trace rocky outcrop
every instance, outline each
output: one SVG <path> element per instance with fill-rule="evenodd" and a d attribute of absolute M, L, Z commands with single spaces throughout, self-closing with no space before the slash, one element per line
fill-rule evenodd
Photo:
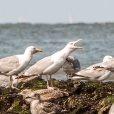
<path fill-rule="evenodd" d="M 108 114 L 109 109 L 110 107 L 114 102 L 114 82 L 94 83 L 96 82 L 84 82 L 68 80 L 69 81 L 60 81 L 53 79 L 54 85 L 59 88 L 62 89 L 66 89 L 66 93 L 67 91 L 69 95 L 68 96 L 64 96 L 55 100 L 56 103 L 60 105 L 61 105 L 61 107 L 66 109 L 70 111 L 64 114 Z M 30 108 L 29 103 L 28 103 L 24 100 L 22 96 L 18 95 L 21 91 L 26 89 L 30 89 L 34 91 L 42 89 L 46 89 L 46 81 L 40 79 L 36 79 L 38 78 L 27 81 L 24 80 L 24 81 L 18 84 L 19 92 L 18 90 L 14 90 L 8 89 L 0 88 L 0 114 L 30 114 Z"/>

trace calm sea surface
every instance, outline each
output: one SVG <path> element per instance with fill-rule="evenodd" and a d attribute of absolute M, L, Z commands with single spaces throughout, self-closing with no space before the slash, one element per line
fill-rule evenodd
<path fill-rule="evenodd" d="M 72 53 L 72 55 L 73 55 L 78 58 L 81 64 L 82 69 L 87 67 L 95 63 L 101 62 L 103 58 L 105 55 L 109 55 L 114 56 L 114 23 L 105 23 L 97 24 L 99 23 L 93 24 L 82 24 L 84 23 L 76 24 L 52 24 L 54 25 L 46 24 L 24 24 L 20 23 L 22 24 L 1 24 L 0 27 L 0 58 L 12 55 L 24 53 L 26 47 L 33 45 L 35 47 L 43 49 L 43 53 L 38 53 L 34 55 L 32 60 L 30 63 L 29 67 L 42 58 L 52 54 L 62 49 L 68 42 L 76 40 L 80 38 L 84 39 L 77 45 L 84 47 L 83 48 L 83 50 L 79 50 Z M 61 79 L 66 79 L 65 73 L 61 70 L 52 76 L 54 77 L 52 78 Z M 110 80 L 114 79 L 113 76 Z"/>

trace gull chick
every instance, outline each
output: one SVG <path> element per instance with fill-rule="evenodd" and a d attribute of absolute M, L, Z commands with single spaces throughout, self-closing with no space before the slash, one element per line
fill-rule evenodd
<path fill-rule="evenodd" d="M 40 98 L 40 94 L 36 94 L 38 93 L 35 94 L 31 96 L 25 98 L 31 98 L 32 99 L 30 105 L 31 114 L 59 114 L 66 111 L 67 110 L 64 110 L 60 107 L 61 106 L 54 103 L 47 101 L 45 101 Z"/>
<path fill-rule="evenodd" d="M 69 96 L 69 93 L 65 90 L 61 89 L 63 90 L 58 89 L 54 90 L 56 89 L 43 89 L 32 91 L 34 90 L 29 89 L 25 89 L 23 90 L 19 93 L 17 94 L 23 96 L 23 99 L 28 103 L 30 103 L 32 99 L 30 98 L 24 99 L 27 97 L 32 96 L 37 93 L 38 94 L 40 94 L 40 98 L 43 100 L 50 101 L 55 101 L 57 99 L 67 96 Z"/>

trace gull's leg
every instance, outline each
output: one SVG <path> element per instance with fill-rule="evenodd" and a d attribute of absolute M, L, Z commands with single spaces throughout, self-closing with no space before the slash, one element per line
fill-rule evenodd
<path fill-rule="evenodd" d="M 52 79 L 50 74 L 50 77 L 51 87 L 53 87 L 53 84 Z"/>
<path fill-rule="evenodd" d="M 15 89 L 20 90 L 18 88 L 13 85 L 13 81 L 12 76 L 10 76 L 10 81 L 12 90 L 13 89 Z"/>
<path fill-rule="evenodd" d="M 53 87 L 53 83 L 51 82 L 51 85 L 52 87 L 49 86 L 48 77 L 49 76 L 45 76 L 47 77 L 47 89 L 54 90 L 59 89 L 57 87 Z M 51 81 L 53 80 L 49 80 Z M 50 76 L 51 76 L 51 75 L 50 74 Z"/>
<path fill-rule="evenodd" d="M 48 76 L 49 75 L 46 76 L 47 80 L 47 88 L 49 88 Z"/>
<path fill-rule="evenodd" d="M 68 74 L 66 74 L 67 79 L 68 81 Z"/>
<path fill-rule="evenodd" d="M 102 81 L 100 81 L 99 83 L 100 87 L 102 85 Z"/>

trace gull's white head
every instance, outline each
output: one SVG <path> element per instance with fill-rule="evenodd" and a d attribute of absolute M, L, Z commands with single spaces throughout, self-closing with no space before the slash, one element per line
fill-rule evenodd
<path fill-rule="evenodd" d="M 108 55 L 103 58 L 103 63 L 110 61 L 113 57 Z"/>
<path fill-rule="evenodd" d="M 42 52 L 42 50 L 40 49 L 38 49 L 33 46 L 30 46 L 26 48 L 25 53 L 31 53 L 31 55 L 37 53 L 38 52 Z"/>
<path fill-rule="evenodd" d="M 82 47 L 76 46 L 76 43 L 80 42 L 82 39 L 77 39 L 79 40 L 73 41 L 68 43 L 65 48 L 69 49 L 71 52 L 72 52 L 78 49 L 82 49 Z"/>

